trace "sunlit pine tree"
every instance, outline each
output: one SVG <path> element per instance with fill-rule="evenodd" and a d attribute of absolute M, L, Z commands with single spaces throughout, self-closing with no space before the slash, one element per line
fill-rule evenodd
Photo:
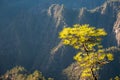
<path fill-rule="evenodd" d="M 94 27 L 88 25 L 88 24 L 83 25 L 75 24 L 77 25 L 73 25 L 73 27 L 67 27 L 63 28 L 63 30 L 59 33 L 59 37 L 62 41 L 62 44 L 72 46 L 75 50 L 76 48 L 78 52 L 74 57 L 74 61 L 75 59 L 80 66 L 81 68 L 80 72 L 81 70 L 80 79 L 83 80 L 98 80 L 99 76 L 99 71 L 103 65 L 107 64 L 108 63 L 113 60 L 113 56 L 112 53 L 110 53 L 106 52 L 102 45 L 101 46 L 101 42 L 104 35 L 105 37 L 107 34 L 104 29 L 101 28 L 97 29 Z"/>

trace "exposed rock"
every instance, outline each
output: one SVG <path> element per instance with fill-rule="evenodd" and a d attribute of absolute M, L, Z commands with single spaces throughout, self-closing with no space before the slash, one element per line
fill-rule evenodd
<path fill-rule="evenodd" d="M 63 16 L 64 7 L 65 6 L 61 5 L 62 6 L 54 4 L 50 6 L 47 13 L 48 13 L 49 17 L 54 19 L 54 21 L 56 24 L 55 23 L 56 27 L 57 29 L 59 25 L 60 26 L 62 21 L 63 24 L 65 24 Z"/>
<path fill-rule="evenodd" d="M 114 31 L 116 35 L 116 39 L 119 47 L 120 45 L 120 11 L 117 16 L 117 19 L 114 25 Z"/>

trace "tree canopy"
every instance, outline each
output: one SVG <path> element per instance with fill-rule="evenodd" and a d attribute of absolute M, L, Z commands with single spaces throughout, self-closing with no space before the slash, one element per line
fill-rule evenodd
<path fill-rule="evenodd" d="M 88 24 L 82 25 L 77 24 L 73 25 L 73 27 L 66 27 L 59 33 L 59 37 L 62 41 L 62 44 L 71 46 L 76 49 L 77 49 L 78 53 L 74 56 L 74 60 L 76 60 L 77 64 L 78 62 L 82 70 L 80 70 L 81 72 L 80 79 L 98 80 L 98 75 L 99 77 L 98 73 L 100 68 L 104 65 L 108 63 L 113 60 L 113 54 L 108 52 L 106 52 L 101 43 L 102 41 L 103 36 L 106 36 L 107 34 L 104 29 L 100 28 L 96 29 L 95 27 L 89 26 Z"/>
<path fill-rule="evenodd" d="M 29 74 L 28 72 L 24 67 L 20 66 L 17 66 L 13 68 L 12 69 L 7 71 L 4 75 L 0 77 L 0 80 L 55 80 L 52 78 L 45 78 L 41 72 L 37 70 L 36 69 L 33 73 Z"/>

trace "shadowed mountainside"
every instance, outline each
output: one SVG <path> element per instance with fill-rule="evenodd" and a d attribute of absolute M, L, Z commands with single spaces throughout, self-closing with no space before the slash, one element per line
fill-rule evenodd
<path fill-rule="evenodd" d="M 93 26 L 100 27 L 104 28 L 107 31 L 108 35 L 103 42 L 106 48 L 108 46 L 116 45 L 116 41 L 114 35 L 113 28 L 114 24 L 118 17 L 117 16 L 120 10 L 120 0 L 115 0 L 117 1 L 108 1 L 101 6 L 91 10 L 89 10 L 85 8 L 76 8 L 76 9 L 65 7 L 64 5 L 54 4 L 51 5 L 47 8 L 42 8 L 41 5 L 36 6 L 26 5 L 27 7 L 23 8 L 18 5 L 11 6 L 9 8 L 5 7 L 4 8 L 0 8 L 2 11 L 0 14 L 0 71 L 4 72 L 8 69 L 17 65 L 19 65 L 23 66 L 29 70 L 39 69 L 41 71 L 45 74 L 50 77 L 60 78 L 60 75 L 63 69 L 69 66 L 73 61 L 73 55 L 75 55 L 75 51 L 71 49 L 71 47 L 66 48 L 63 46 L 59 49 L 53 54 L 51 54 L 51 52 L 55 46 L 57 46 L 60 41 L 58 38 L 58 34 L 60 30 L 61 31 L 64 26 L 71 26 L 74 24 L 89 24 Z M 93 3 L 96 5 L 98 4 Z M 17 4 L 20 2 L 16 3 Z M 36 4 L 38 3 L 33 3 Z M 105 74 L 107 73 L 102 73 Z"/>

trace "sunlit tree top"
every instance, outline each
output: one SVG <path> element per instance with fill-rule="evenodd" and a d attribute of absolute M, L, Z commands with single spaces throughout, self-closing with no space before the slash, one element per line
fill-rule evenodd
<path fill-rule="evenodd" d="M 100 37 L 104 36 L 108 35 L 107 34 L 104 29 L 100 28 L 101 29 L 96 29 L 95 27 L 91 27 L 87 24 L 83 25 L 75 24 L 77 25 L 73 25 L 73 27 L 65 27 L 60 33 L 59 38 L 61 38 L 63 42 L 63 44 L 68 45 L 70 45 L 77 49 L 80 49 L 83 44 L 85 43 L 87 47 L 91 49 L 92 47 L 97 45 L 100 44 L 102 38 Z"/>

